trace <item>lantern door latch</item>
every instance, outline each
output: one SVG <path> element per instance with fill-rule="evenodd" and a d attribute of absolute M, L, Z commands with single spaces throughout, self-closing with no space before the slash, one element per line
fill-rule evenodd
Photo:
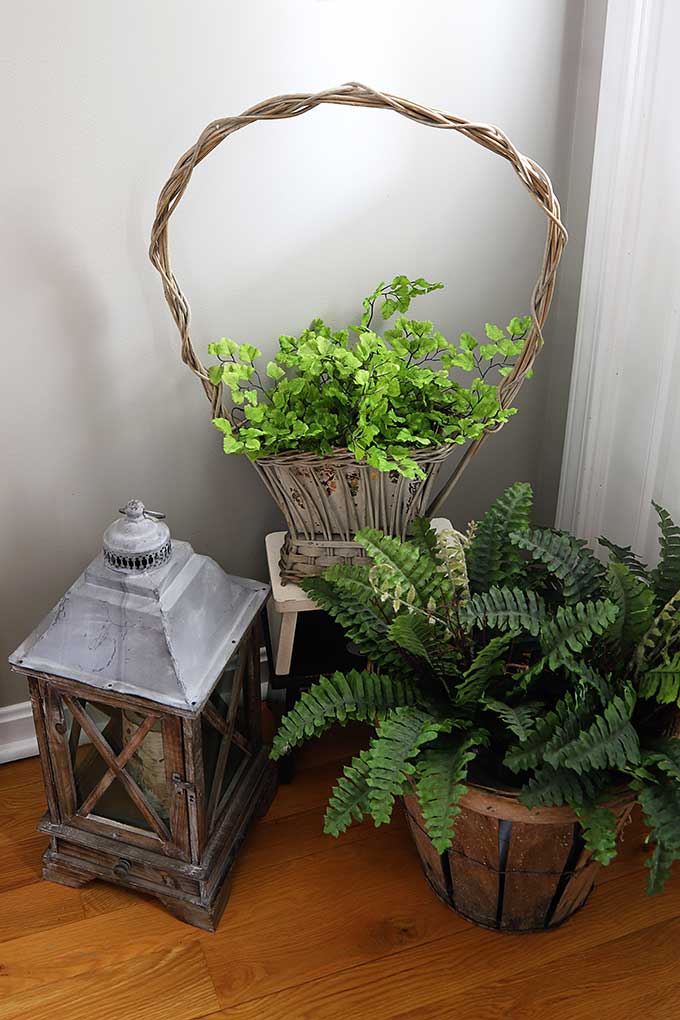
<path fill-rule="evenodd" d="M 194 784 L 183 780 L 178 773 L 173 773 L 172 778 L 177 793 L 186 792 L 189 800 L 191 803 L 195 799 L 196 793 L 196 788 Z"/>

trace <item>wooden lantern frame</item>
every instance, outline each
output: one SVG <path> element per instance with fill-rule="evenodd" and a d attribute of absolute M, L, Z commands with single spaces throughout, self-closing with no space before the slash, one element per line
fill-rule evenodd
<path fill-rule="evenodd" d="M 48 808 L 37 828 L 50 836 L 50 845 L 43 857 L 43 878 L 78 888 L 97 878 L 155 895 L 171 913 L 189 923 L 213 932 L 228 900 L 232 865 L 251 821 L 267 812 L 277 785 L 262 734 L 260 687 L 260 617 L 247 629 L 220 676 L 233 672 L 229 701 L 222 716 L 210 698 L 198 713 L 45 673 L 22 670 L 28 680 Z M 167 788 L 169 792 L 168 816 L 165 820 L 127 768 L 155 724 L 160 723 Z M 91 704 L 114 719 L 128 709 L 144 717 L 130 738 L 116 751 L 105 728 L 102 734 L 86 705 Z M 97 807 L 115 780 L 119 780 L 147 828 L 97 814 Z M 204 727 L 217 734 L 219 741 L 212 781 L 204 768 Z M 86 793 L 78 788 L 87 762 L 97 761 L 101 774 Z M 244 757 L 224 789 L 223 785 L 231 748 L 237 748 Z M 79 747 L 82 733 L 90 742 L 89 748 Z M 69 733 L 67 712 L 72 721 Z"/>

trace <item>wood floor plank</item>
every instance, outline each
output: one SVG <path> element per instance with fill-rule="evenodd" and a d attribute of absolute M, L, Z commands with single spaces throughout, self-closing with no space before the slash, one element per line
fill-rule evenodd
<path fill-rule="evenodd" d="M 646 951 L 646 932 L 668 932 L 667 939 L 677 941 L 672 950 L 662 952 L 658 977 L 670 1003 L 675 1001 L 674 981 L 680 981 L 680 875 L 676 875 L 666 896 L 647 898 L 642 891 L 632 891 L 627 877 L 596 890 L 584 910 L 561 928 L 551 932 L 519 936 L 489 932 L 470 925 L 434 942 L 400 951 L 332 975 L 282 990 L 276 994 L 235 1004 L 224 1013 L 232 1020 L 267 1020 L 289 1016 L 301 1020 L 340 1020 L 349 1017 L 369 1017 L 373 1020 L 447 1020 L 494 1020 L 502 1018 L 542 1020 L 553 1015 L 563 1020 L 626 1020 L 649 1015 L 645 1010 L 628 1011 L 627 1004 L 611 987 L 609 993 L 620 1012 L 604 1012 L 600 998 L 592 1009 L 585 988 L 581 989 L 581 967 L 587 963 L 594 973 L 606 970 L 608 980 L 628 981 L 627 967 L 618 961 L 617 953 L 642 953 L 654 974 L 654 950 Z M 548 990 L 554 971 L 566 998 L 571 997 L 571 1006 L 566 1010 L 561 999 L 538 998 L 538 1006 L 530 1008 L 538 964 L 543 970 Z M 632 968 L 636 976 L 627 995 L 634 996 L 641 985 L 651 997 L 655 994 L 654 978 L 649 983 L 638 967 Z M 657 945 L 657 934 L 652 935 L 653 946 Z M 675 976 L 670 975 L 674 961 Z"/>
<path fill-rule="evenodd" d="M 53 883 L 40 881 L 33 884 L 0 893 L 0 943 L 21 937 L 31 933 L 55 928 L 82 919 L 85 915 L 79 891 Z"/>
<path fill-rule="evenodd" d="M 323 817 L 318 808 L 310 811 L 271 820 L 266 819 L 254 826 L 244 845 L 242 859 L 249 872 L 260 867 L 279 866 L 287 861 L 329 850 L 334 846 L 346 845 L 370 838 L 375 826 L 370 818 L 361 823 L 354 823 L 347 831 L 336 838 L 323 833 Z M 407 833 L 407 826 L 402 812 L 398 807 L 394 813 L 391 829 L 395 836 L 399 832 Z"/>
<path fill-rule="evenodd" d="M 663 897 L 645 897 L 644 827 L 638 815 L 626 830 L 618 859 L 600 874 L 599 884 L 585 909 L 558 931 L 528 936 L 504 936 L 473 927 L 439 903 L 427 885 L 400 811 L 390 828 L 358 823 L 337 841 L 323 834 L 323 809 L 343 763 L 365 742 L 365 734 L 330 734 L 313 743 L 299 756 L 294 783 L 281 787 L 270 813 L 252 829 L 235 868 L 232 897 L 216 935 L 208 935 L 171 917 L 154 899 L 98 882 L 77 890 L 38 881 L 45 838 L 34 831 L 44 806 L 38 759 L 0 768 L 0 952 L 0 1020 L 167 1020 L 364 1020 L 501 1020 L 546 1020 L 623 1020 L 669 1018 L 680 1011 L 680 867 Z"/>
<path fill-rule="evenodd" d="M 231 900 L 216 936 L 201 943 L 222 1007 L 330 973 L 339 968 L 377 958 L 409 945 L 417 945 L 467 928 L 466 923 L 435 899 L 422 876 L 414 849 L 407 839 L 394 839 L 398 834 L 383 828 L 373 829 L 368 839 L 284 864 L 280 868 L 256 871 L 257 882 L 249 879 L 247 861 L 237 869 Z"/>
<path fill-rule="evenodd" d="M 33 988 L 121 966 L 128 961 L 177 946 L 185 946 L 208 936 L 204 932 L 179 922 L 153 900 L 138 899 L 108 916 L 96 915 L 52 929 L 20 937 L 0 945 L 0 988 L 3 996 L 14 996 Z"/>
<path fill-rule="evenodd" d="M 194 941 L 189 944 L 180 944 L 122 962 L 104 970 L 98 969 L 0 998 L 0 1020 L 122 1020 L 192 1020 L 220 1009 L 198 943 Z M 131 931 L 129 937 L 137 935 Z"/>
<path fill-rule="evenodd" d="M 13 840 L 11 831 L 5 834 L 6 838 L 0 841 L 0 893 L 5 891 L 35 883 L 41 880 L 42 874 L 42 856 L 49 843 L 48 838 L 42 834 L 34 832 L 22 839 L 15 835 Z"/>

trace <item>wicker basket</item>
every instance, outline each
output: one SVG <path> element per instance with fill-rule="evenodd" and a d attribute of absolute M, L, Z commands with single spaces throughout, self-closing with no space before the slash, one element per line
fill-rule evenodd
<path fill-rule="evenodd" d="M 547 234 L 541 271 L 531 296 L 530 308 L 533 324 L 513 371 L 499 383 L 499 397 L 502 408 L 511 405 L 543 342 L 541 330 L 550 308 L 556 271 L 567 236 L 560 218 L 560 207 L 547 174 L 537 163 L 517 150 L 503 132 L 493 125 L 478 124 L 356 83 L 319 93 L 283 95 L 266 100 L 237 116 L 217 120 L 208 125 L 191 148 L 178 161 L 160 195 L 151 237 L 150 258 L 162 277 L 165 296 L 181 336 L 181 358 L 199 378 L 212 406 L 213 417 L 232 418 L 223 401 L 222 384 L 214 385 L 194 349 L 189 334 L 189 306 L 172 271 L 168 247 L 168 222 L 189 183 L 195 167 L 228 136 L 253 122 L 296 117 L 326 103 L 390 110 L 423 125 L 457 132 L 508 160 L 518 177 L 547 215 Z M 323 458 L 296 450 L 254 461 L 254 465 L 287 520 L 288 536 L 282 552 L 282 581 L 295 581 L 324 569 L 329 563 L 354 561 L 362 556 L 360 548 L 352 539 L 358 528 L 370 525 L 403 537 L 414 515 L 436 513 L 489 432 L 470 444 L 434 501 L 433 488 L 442 463 L 455 451 L 455 444 L 411 452 L 427 476 L 425 480 L 412 482 L 392 472 L 382 473 L 355 461 L 347 450 L 338 450 Z"/>
<path fill-rule="evenodd" d="M 505 932 L 533 932 L 556 928 L 585 904 L 601 866 L 584 847 L 579 823 L 572 810 L 566 806 L 529 809 L 521 805 L 515 792 L 468 784 L 456 822 L 452 849 L 440 855 L 426 833 L 418 800 L 411 794 L 403 798 L 406 815 L 426 879 L 442 902 L 477 925 Z M 617 833 L 621 833 L 630 818 L 634 799 L 630 791 L 625 790 L 606 805 L 615 814 Z"/>

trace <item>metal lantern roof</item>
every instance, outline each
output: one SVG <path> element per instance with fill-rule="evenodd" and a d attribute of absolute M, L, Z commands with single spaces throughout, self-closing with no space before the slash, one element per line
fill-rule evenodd
<path fill-rule="evenodd" d="M 188 542 L 172 542 L 167 526 L 159 522 L 162 515 L 146 511 L 141 501 L 133 500 L 124 509 L 125 517 L 106 529 L 103 549 L 29 637 L 16 650 L 8 661 L 19 671 L 52 674 L 84 683 L 95 689 L 136 696 L 174 708 L 198 712 L 207 700 L 225 665 L 267 598 L 269 587 L 259 582 L 227 575 L 211 558 L 195 553 Z"/>

